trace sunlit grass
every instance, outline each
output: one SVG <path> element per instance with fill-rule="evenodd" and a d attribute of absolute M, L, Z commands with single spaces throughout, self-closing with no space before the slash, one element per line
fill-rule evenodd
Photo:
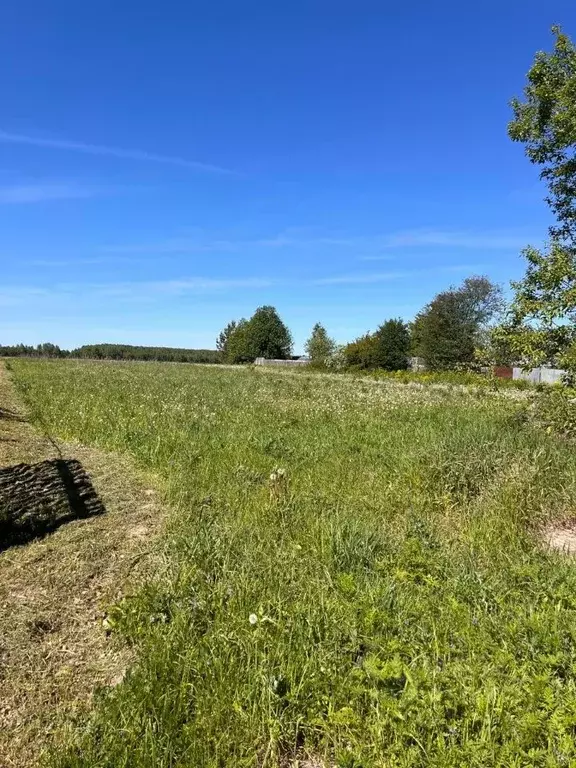
<path fill-rule="evenodd" d="M 417 387 L 345 377 L 177 365 L 18 361 L 12 363 L 15 378 L 39 419 L 58 436 L 129 453 L 159 476 L 174 512 L 165 543 L 166 569 L 139 594 L 110 611 L 110 622 L 137 650 L 139 661 L 121 686 L 101 694 L 91 721 L 78 723 L 70 748 L 52 757 L 55 766 L 275 767 L 309 755 L 329 766 L 562 766 L 576 762 L 576 576 L 573 565 L 536 547 L 535 530 L 544 519 L 569 515 L 576 502 L 576 466 L 570 446 L 525 424 L 518 414 L 520 393 Z"/>

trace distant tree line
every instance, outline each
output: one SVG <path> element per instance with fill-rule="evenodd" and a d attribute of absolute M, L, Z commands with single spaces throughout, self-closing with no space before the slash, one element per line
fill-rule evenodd
<path fill-rule="evenodd" d="M 440 293 L 418 313 L 413 322 L 407 323 L 400 318 L 388 318 L 374 332 L 369 332 L 344 345 L 338 346 L 321 323 L 316 323 L 305 345 L 306 355 L 312 367 L 323 368 L 368 370 L 381 369 L 390 371 L 403 370 L 409 367 L 411 357 L 421 357 L 427 367 L 433 370 L 469 367 L 480 363 L 491 342 L 491 328 L 503 309 L 502 290 L 485 276 L 474 276 L 464 280 L 461 286 L 451 288 Z M 292 335 L 273 306 L 259 307 L 249 320 L 230 321 L 217 338 L 217 348 L 225 363 L 252 363 L 259 357 L 274 359 L 288 359 L 292 352 Z"/>
<path fill-rule="evenodd" d="M 491 358 L 497 363 L 508 362 L 505 358 L 510 356 L 505 344 L 490 331 L 503 308 L 501 289 L 482 276 L 466 278 L 460 287 L 453 287 L 440 293 L 418 313 L 413 322 L 407 323 L 400 318 L 388 318 L 375 331 L 367 333 L 344 345 L 337 345 L 321 323 L 316 323 L 305 346 L 310 365 L 319 368 L 368 370 L 379 369 L 394 371 L 408 368 L 411 356 L 421 357 L 427 367 L 433 370 L 469 367 Z M 258 307 L 250 318 L 230 321 L 218 336 L 215 350 L 141 346 L 118 344 L 89 344 L 70 351 L 62 349 L 54 344 L 0 346 L 0 356 L 12 357 L 17 356 L 56 358 L 70 357 L 103 360 L 130 360 L 193 363 L 253 363 L 257 358 L 286 359 L 292 357 L 293 343 L 291 332 L 272 305 Z"/>
<path fill-rule="evenodd" d="M 0 346 L 0 357 L 28 357 L 63 358 L 67 357 L 110 360 L 129 360 L 204 363 L 221 363 L 221 355 L 217 350 L 138 346 L 118 344 L 103 344 L 85 345 L 70 351 L 62 349 L 56 345 L 49 343 L 43 343 L 35 347 L 23 344 Z"/>
<path fill-rule="evenodd" d="M 155 361 L 164 362 L 209 363 L 220 363 L 221 357 L 216 350 L 161 347 L 138 346 L 119 344 L 96 344 L 92 345 L 84 345 L 70 352 L 72 357 L 95 359 Z"/>
<path fill-rule="evenodd" d="M 22 356 L 29 357 L 38 357 L 61 358 L 70 356 L 70 352 L 62 349 L 57 345 L 50 343 L 43 343 L 36 346 L 20 344 L 14 345 L 0 345 L 0 357 L 18 357 Z"/>
<path fill-rule="evenodd" d="M 483 365 L 519 364 L 528 367 L 551 364 L 566 369 L 576 382 L 576 44 L 558 27 L 553 27 L 554 47 L 551 52 L 538 52 L 528 73 L 523 97 L 512 100 L 513 118 L 507 127 L 511 140 L 523 144 L 528 159 L 540 169 L 540 176 L 547 187 L 547 201 L 555 220 L 549 229 L 549 240 L 544 248 L 527 247 L 523 252 L 527 271 L 522 279 L 512 283 L 513 295 L 509 305 L 505 307 L 501 289 L 485 277 L 470 277 L 458 287 L 452 287 L 434 297 L 409 324 L 400 319 L 388 319 L 376 329 L 338 347 L 321 324 L 316 323 L 306 344 L 306 351 L 312 365 L 343 368 L 400 370 L 408 365 L 410 356 L 420 357 L 429 369 L 450 369 Z M 221 336 L 220 351 L 229 362 L 247 362 L 259 355 L 286 357 L 291 353 L 291 344 L 277 345 L 271 350 L 262 334 L 262 322 L 257 341 L 250 327 L 252 320 L 229 324 Z M 268 307 L 271 338 L 276 338 L 280 327 L 284 327 L 283 338 L 289 339 L 289 333 L 273 309 Z"/>
<path fill-rule="evenodd" d="M 513 296 L 510 305 L 505 307 L 501 288 L 482 275 L 469 277 L 461 285 L 438 293 L 408 324 L 400 318 L 386 319 L 378 328 L 342 345 L 337 345 L 320 323 L 316 323 L 304 348 L 312 366 L 339 369 L 371 369 L 400 370 L 407 368 L 411 357 L 419 357 L 430 370 L 518 363 L 527 367 L 550 364 L 565 368 L 576 378 L 576 45 L 556 26 L 554 51 L 537 53 L 528 75 L 523 97 L 512 101 L 513 118 L 508 127 L 509 138 L 524 145 L 528 159 L 540 168 L 540 175 L 548 189 L 547 201 L 556 220 L 549 229 L 549 242 L 543 250 L 528 246 L 523 253 L 527 263 L 525 276 L 512 284 Z M 0 356 L 63 357 L 67 356 L 119 360 L 150 360 L 199 363 L 253 363 L 258 357 L 288 359 L 293 351 L 292 335 L 273 306 L 260 306 L 250 319 L 231 320 L 219 334 L 215 351 L 107 344 L 86 345 L 70 352 L 53 344 L 0 346 Z"/>

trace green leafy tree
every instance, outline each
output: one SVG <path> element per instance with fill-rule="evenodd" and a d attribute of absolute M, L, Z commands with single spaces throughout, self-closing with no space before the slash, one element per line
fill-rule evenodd
<path fill-rule="evenodd" d="M 310 337 L 305 344 L 305 352 L 312 365 L 322 367 L 327 365 L 336 348 L 334 340 L 329 337 L 325 328 L 319 323 L 315 323 Z"/>
<path fill-rule="evenodd" d="M 576 335 L 574 329 L 576 318 L 576 46 L 558 27 L 554 27 L 555 43 L 553 52 L 538 52 L 528 75 L 523 100 L 515 99 L 512 103 L 514 117 L 508 127 L 510 138 L 524 144 L 527 157 L 541 168 L 541 176 L 548 188 L 547 200 L 556 218 L 556 223 L 549 229 L 551 241 L 543 251 L 529 246 L 522 253 L 528 264 L 524 279 L 512 284 L 515 293 L 506 322 L 497 330 L 497 337 L 512 348 L 517 359 L 526 365 L 536 365 L 546 362 L 554 362 L 576 372 Z"/>
<path fill-rule="evenodd" d="M 272 306 L 263 306 L 258 308 L 243 329 L 246 353 L 251 361 L 259 357 L 270 359 L 286 359 L 291 355 L 292 345 L 292 337 L 290 332 L 279 316 L 276 309 Z"/>
<path fill-rule="evenodd" d="M 476 347 L 475 354 L 475 359 L 479 366 L 485 366 L 489 367 L 498 366 L 512 366 L 517 362 L 518 358 L 516 353 L 511 343 L 507 332 L 503 333 L 503 325 L 489 329 L 486 333 L 483 333 Z"/>
<path fill-rule="evenodd" d="M 471 362 L 474 358 L 475 345 L 474 340 L 474 326 L 470 321 L 463 305 L 456 291 L 449 290 L 438 294 L 415 319 L 415 324 L 419 341 L 418 348 L 418 355 L 424 358 L 428 367 L 434 370 L 449 369 Z"/>
<path fill-rule="evenodd" d="M 499 318 L 505 307 L 501 286 L 492 283 L 486 276 L 472 276 L 465 279 L 457 291 L 465 312 L 473 325 L 479 331 L 489 328 L 494 321 Z"/>
<path fill-rule="evenodd" d="M 367 332 L 366 334 L 349 343 L 344 347 L 343 351 L 346 367 L 351 368 L 368 369 L 373 367 L 373 360 L 375 348 L 374 335 Z"/>
<path fill-rule="evenodd" d="M 483 334 L 501 310 L 503 302 L 501 289 L 484 276 L 475 276 L 466 279 L 459 288 L 452 288 L 437 295 L 417 316 L 413 324 L 413 335 L 416 340 L 414 352 L 423 358 L 431 369 L 447 369 L 472 364 L 475 359 L 475 350 Z"/>
<path fill-rule="evenodd" d="M 371 363 L 372 367 L 379 368 L 390 371 L 404 370 L 408 367 L 410 347 L 410 335 L 408 327 L 401 319 L 389 319 L 377 329 L 373 335 L 372 346 L 372 356 Z"/>
<path fill-rule="evenodd" d="M 547 200 L 557 219 L 557 224 L 550 229 L 551 236 L 562 241 L 576 242 L 576 48 L 570 39 L 557 26 L 552 28 L 555 39 L 554 50 L 550 53 L 539 51 L 527 76 L 527 84 L 524 90 L 524 101 L 516 98 L 511 102 L 514 116 L 508 127 L 509 137 L 524 144 L 526 154 L 531 162 L 541 167 L 541 178 L 547 183 L 549 194 Z"/>
<path fill-rule="evenodd" d="M 221 355 L 223 360 L 226 362 L 228 358 L 228 349 L 229 341 L 236 329 L 238 324 L 235 320 L 231 320 L 225 327 L 218 336 L 216 342 L 216 348 Z"/>
<path fill-rule="evenodd" d="M 572 371 L 576 370 L 576 262 L 574 250 L 556 242 L 552 242 L 546 252 L 530 247 L 523 252 L 528 264 L 525 276 L 519 281 L 511 283 L 515 293 L 505 324 L 495 330 L 495 339 L 502 344 L 508 344 L 515 359 L 527 366 L 536 366 L 546 363 L 551 363 L 566 367 Z"/>
<path fill-rule="evenodd" d="M 244 317 L 236 323 L 233 331 L 229 336 L 226 343 L 226 353 L 225 362 L 236 364 L 248 363 L 254 361 L 251 351 L 248 346 L 247 331 L 248 322 Z"/>

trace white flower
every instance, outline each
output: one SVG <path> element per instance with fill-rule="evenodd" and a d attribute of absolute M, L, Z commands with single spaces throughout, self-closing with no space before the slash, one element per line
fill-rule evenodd
<path fill-rule="evenodd" d="M 249 623 L 254 626 L 255 625 L 257 624 L 258 620 L 258 618 L 256 614 L 252 613 L 249 616 Z"/>

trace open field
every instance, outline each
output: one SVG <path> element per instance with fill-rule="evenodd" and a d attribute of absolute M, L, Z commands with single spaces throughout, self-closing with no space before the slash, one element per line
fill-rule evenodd
<path fill-rule="evenodd" d="M 51 764 L 60 768 L 174 767 L 183 768 L 318 766 L 381 768 L 417 766 L 566 766 L 576 764 L 576 569 L 571 559 L 540 548 L 538 531 L 548 520 L 569 521 L 576 507 L 576 462 L 572 445 L 536 429 L 521 417 L 528 396 L 524 392 L 405 385 L 346 377 L 195 366 L 16 360 L 9 366 L 33 413 L 54 436 L 125 454 L 159 478 L 172 509 L 163 544 L 165 567 L 140 592 L 111 608 L 106 624 L 138 659 L 122 683 L 99 693 L 90 718 L 78 717 L 67 748 L 52 755 Z"/>

